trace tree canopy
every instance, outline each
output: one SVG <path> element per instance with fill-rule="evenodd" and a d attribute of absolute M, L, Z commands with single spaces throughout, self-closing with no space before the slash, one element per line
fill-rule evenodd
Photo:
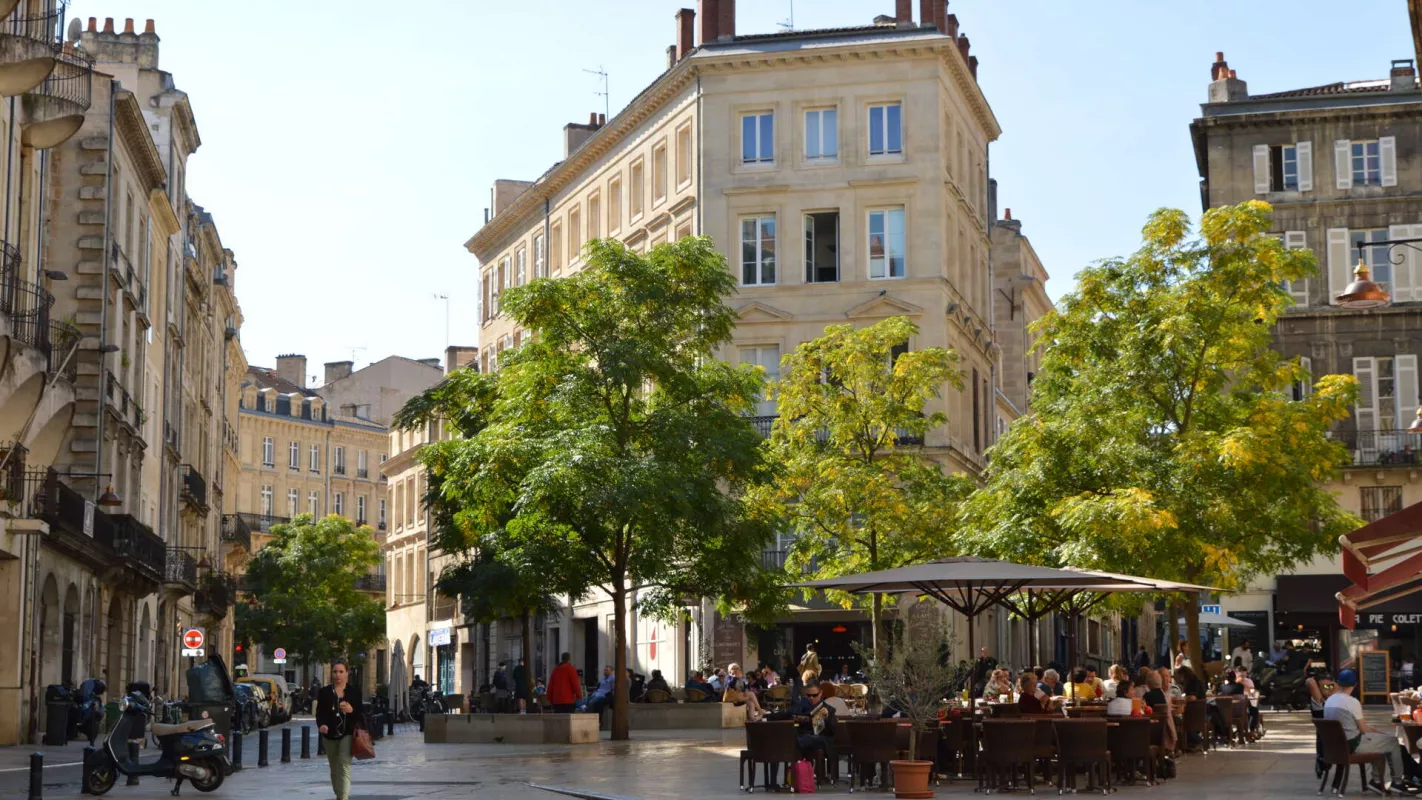
<path fill-rule="evenodd" d="M 1183 211 L 1156 211 L 1143 230 L 1144 245 L 1130 258 L 1105 260 L 1079 273 L 1077 289 L 1035 326 L 1044 355 L 1032 387 L 1032 414 L 1014 423 L 991 452 L 986 488 L 973 498 L 959 543 L 970 551 L 1045 563 L 1099 568 L 1240 590 L 1256 575 L 1279 571 L 1336 548 L 1337 537 L 1359 524 L 1320 484 L 1336 474 L 1349 453 L 1326 435 L 1333 424 L 1347 417 L 1357 389 L 1351 375 L 1324 375 L 1306 392 L 1293 390 L 1314 380 L 1296 359 L 1285 359 L 1272 348 L 1272 327 L 1291 302 L 1283 282 L 1304 279 L 1316 271 L 1312 251 L 1289 249 L 1269 233 L 1272 209 L 1260 201 L 1206 211 L 1196 238 Z M 1192 660 L 1199 665 L 1198 603 L 1184 602 Z"/>
<path fill-rule="evenodd" d="M 381 561 L 380 549 L 368 527 L 357 528 L 350 520 L 333 514 L 317 521 L 307 513 L 271 528 L 272 539 L 250 559 L 244 577 L 244 601 L 235 605 L 236 635 L 239 641 L 259 642 L 268 648 L 284 647 L 303 665 L 325 662 L 338 656 L 360 660 L 360 655 L 385 638 L 385 603 L 357 589 L 357 581 Z"/>

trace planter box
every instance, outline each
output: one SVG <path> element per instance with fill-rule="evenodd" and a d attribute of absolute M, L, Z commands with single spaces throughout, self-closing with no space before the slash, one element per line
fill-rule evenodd
<path fill-rule="evenodd" d="M 441 715 L 431 714 L 426 717 L 425 742 L 429 744 L 467 743 L 542 744 L 596 744 L 599 740 L 598 720 L 595 714 L 451 714 Z"/>
<path fill-rule="evenodd" d="M 629 726 L 631 730 L 704 729 L 744 728 L 746 719 L 746 711 L 744 706 L 718 702 L 714 703 L 663 703 L 659 704 L 641 703 L 629 703 Z M 602 726 L 604 730 L 610 729 L 611 719 L 611 709 L 606 709 L 602 714 Z"/>

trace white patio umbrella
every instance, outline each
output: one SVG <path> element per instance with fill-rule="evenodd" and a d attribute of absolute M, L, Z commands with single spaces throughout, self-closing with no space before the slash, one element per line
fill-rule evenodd
<path fill-rule="evenodd" d="M 1224 627 L 1254 627 L 1253 623 L 1243 621 L 1224 614 L 1209 612 L 1203 612 L 1199 614 L 1199 623 L 1201 626 Z M 1186 619 L 1182 617 L 1178 622 L 1182 625 L 1186 623 Z"/>
<path fill-rule="evenodd" d="M 397 719 L 401 718 L 403 712 L 408 712 L 408 692 L 409 680 L 407 676 L 402 642 L 397 639 L 392 649 L 391 659 L 390 682 L 388 688 L 390 703 L 390 711 Z"/>

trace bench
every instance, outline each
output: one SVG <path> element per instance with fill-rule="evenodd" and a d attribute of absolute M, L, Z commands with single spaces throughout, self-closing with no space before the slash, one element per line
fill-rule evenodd
<path fill-rule="evenodd" d="M 431 714 L 425 720 L 425 744 L 477 743 L 530 744 L 596 744 L 599 740 L 598 717 L 591 714 L 455 714 L 439 715 Z"/>

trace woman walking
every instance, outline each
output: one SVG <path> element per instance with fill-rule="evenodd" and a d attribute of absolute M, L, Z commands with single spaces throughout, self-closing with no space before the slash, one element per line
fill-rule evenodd
<path fill-rule="evenodd" d="M 327 740 L 326 753 L 329 764 L 331 781 L 336 800 L 350 800 L 350 771 L 353 735 L 357 724 L 362 723 L 360 690 L 357 686 L 348 684 L 349 672 L 344 659 L 335 659 L 331 665 L 331 684 L 320 689 L 315 715 L 320 734 Z"/>

